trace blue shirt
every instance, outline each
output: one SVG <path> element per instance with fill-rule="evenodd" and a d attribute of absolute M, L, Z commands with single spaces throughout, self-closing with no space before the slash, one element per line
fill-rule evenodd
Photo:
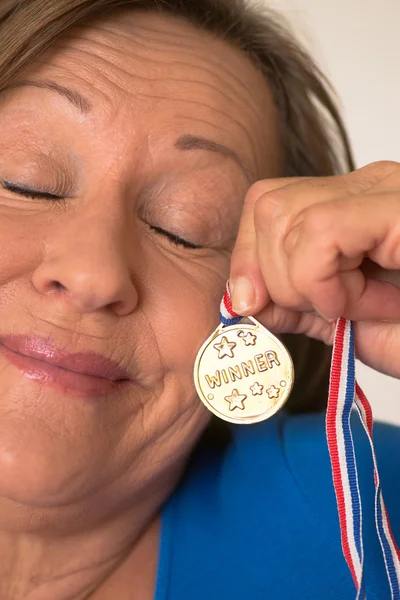
<path fill-rule="evenodd" d="M 249 426 L 232 426 L 232 441 L 223 451 L 215 452 L 200 444 L 185 477 L 163 510 L 161 540 L 155 600 L 354 600 L 356 595 L 354 585 L 342 554 L 337 512 L 325 434 L 324 415 L 290 416 L 282 413 L 266 423 Z M 353 414 L 355 443 L 359 469 L 359 478 L 363 501 L 363 525 L 367 596 L 368 600 L 386 600 L 390 595 L 374 520 L 374 492 L 372 463 L 367 439 L 357 418 Z M 398 463 L 400 456 L 400 428 L 378 423 L 375 427 L 375 442 L 384 495 L 395 536 L 400 539 L 400 479 L 398 475 Z"/>

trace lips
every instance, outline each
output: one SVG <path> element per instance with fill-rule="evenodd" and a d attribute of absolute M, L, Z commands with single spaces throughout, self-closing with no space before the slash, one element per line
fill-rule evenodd
<path fill-rule="evenodd" d="M 128 372 L 115 362 L 99 354 L 93 353 L 70 353 L 65 350 L 58 349 L 52 342 L 47 339 L 34 336 L 5 336 L 0 338 L 0 352 L 27 377 L 34 380 L 55 385 L 68 391 L 72 391 L 82 395 L 103 395 L 110 392 L 120 384 L 133 381 Z"/>

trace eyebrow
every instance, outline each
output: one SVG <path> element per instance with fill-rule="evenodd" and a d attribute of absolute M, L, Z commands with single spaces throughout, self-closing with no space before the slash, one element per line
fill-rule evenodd
<path fill-rule="evenodd" d="M 234 151 L 222 144 L 218 143 L 206 138 L 192 135 L 185 135 L 176 140 L 175 147 L 180 150 L 185 151 L 202 150 L 221 154 L 234 160 L 244 172 L 247 178 L 252 181 L 253 177 L 249 170 L 245 166 L 240 158 Z"/>
<path fill-rule="evenodd" d="M 84 114 L 89 113 L 92 109 L 92 103 L 84 96 L 75 90 L 68 88 L 50 80 L 42 80 L 36 81 L 26 80 L 22 80 L 10 86 L 12 88 L 27 86 L 50 90 L 57 93 L 65 98 L 77 109 Z"/>
<path fill-rule="evenodd" d="M 247 179 L 251 182 L 254 178 L 249 170 L 245 166 L 237 154 L 231 149 L 224 145 L 203 137 L 186 134 L 178 139 L 175 143 L 175 147 L 182 151 L 190 151 L 197 150 L 217 153 L 232 159 L 237 163 L 244 173 Z M 68 100 L 77 109 L 84 114 L 91 112 L 92 108 L 92 103 L 83 95 L 79 92 L 61 85 L 51 80 L 41 80 L 37 81 L 27 80 L 22 80 L 11 85 L 10 88 L 14 88 L 26 86 L 35 87 L 41 89 L 47 89 L 57 93 Z"/>

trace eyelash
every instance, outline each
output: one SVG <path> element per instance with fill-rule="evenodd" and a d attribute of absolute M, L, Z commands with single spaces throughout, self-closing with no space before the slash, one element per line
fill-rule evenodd
<path fill-rule="evenodd" d="M 65 198 L 48 192 L 43 192 L 27 188 L 4 180 L 1 184 L 4 189 L 10 192 L 26 198 L 59 201 L 61 201 Z M 199 246 L 164 229 L 156 226 L 149 225 L 150 228 L 157 233 L 169 239 L 170 242 L 177 246 L 183 247 L 187 249 L 199 249 Z"/>
<path fill-rule="evenodd" d="M 150 228 L 157 233 L 166 237 L 174 244 L 177 246 L 181 246 L 187 249 L 193 249 L 191 250 L 200 249 L 200 246 L 199 246 L 164 229 L 159 227 L 150 225 Z"/>
<path fill-rule="evenodd" d="M 48 192 L 42 192 L 30 189 L 4 180 L 2 183 L 2 187 L 6 190 L 16 194 L 20 196 L 29 198 L 34 199 L 42 199 L 47 200 L 60 201 L 64 199 L 62 197 Z"/>

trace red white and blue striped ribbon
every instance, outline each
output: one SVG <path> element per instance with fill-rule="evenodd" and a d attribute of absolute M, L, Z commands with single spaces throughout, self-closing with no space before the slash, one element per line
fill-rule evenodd
<path fill-rule="evenodd" d="M 377 531 L 381 546 L 393 600 L 400 600 L 400 553 L 393 536 L 383 498 L 373 440 L 373 419 L 370 404 L 355 379 L 354 325 L 344 319 L 339 319 L 336 330 L 332 362 L 330 387 L 326 422 L 327 436 L 338 508 L 343 551 L 358 592 L 357 598 L 365 599 L 363 569 L 362 519 L 360 494 L 358 485 L 356 464 L 350 418 L 354 406 L 357 410 L 370 443 L 374 466 L 375 500 L 375 518 Z"/>
<path fill-rule="evenodd" d="M 239 316 L 234 312 L 232 307 L 230 290 L 228 283 L 225 294 L 221 303 L 220 310 L 220 317 L 221 321 L 224 326 L 231 326 L 239 323 L 243 321 L 243 317 Z"/>
<path fill-rule="evenodd" d="M 337 323 L 332 360 L 329 394 L 326 421 L 326 431 L 339 517 L 343 553 L 354 581 L 357 592 L 357 600 L 366 600 L 366 593 L 364 575 L 364 556 L 362 532 L 362 509 L 361 496 L 358 481 L 357 468 L 351 424 L 351 412 L 356 408 L 368 437 L 372 453 L 374 468 L 375 498 L 375 518 L 377 531 L 381 546 L 390 587 L 392 600 L 400 600 L 400 552 L 393 537 L 386 508 L 384 503 L 373 441 L 373 418 L 370 404 L 356 381 L 355 366 L 354 327 L 350 321 L 339 319 Z M 220 308 L 222 325 L 228 326 L 240 323 L 244 319 L 233 311 L 228 286 Z"/>

